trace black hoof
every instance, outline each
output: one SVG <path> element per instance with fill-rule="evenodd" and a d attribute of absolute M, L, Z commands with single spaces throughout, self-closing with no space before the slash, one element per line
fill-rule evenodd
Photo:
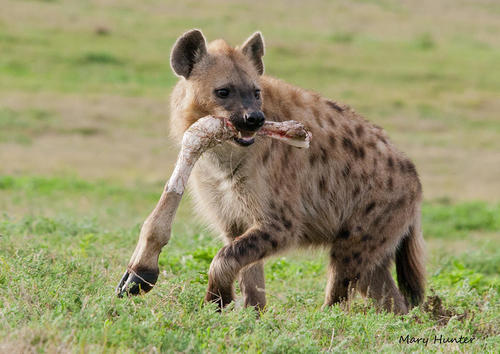
<path fill-rule="evenodd" d="M 122 277 L 116 289 L 116 295 L 119 297 L 123 297 L 123 295 L 136 295 L 146 293 L 152 289 L 158 278 L 159 272 L 158 270 L 145 270 L 137 271 L 127 270 Z"/>

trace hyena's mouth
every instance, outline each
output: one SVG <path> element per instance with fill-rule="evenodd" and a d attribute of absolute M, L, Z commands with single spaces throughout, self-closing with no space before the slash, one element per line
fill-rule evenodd
<path fill-rule="evenodd" d="M 234 141 L 238 144 L 242 146 L 247 146 L 251 145 L 255 142 L 255 138 L 256 132 L 240 131 L 238 131 L 238 136 L 234 138 Z"/>

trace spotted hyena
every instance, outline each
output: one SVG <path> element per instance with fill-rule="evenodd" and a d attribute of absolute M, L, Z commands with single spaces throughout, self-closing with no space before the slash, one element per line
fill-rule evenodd
<path fill-rule="evenodd" d="M 414 164 L 392 144 L 381 128 L 367 121 L 349 107 L 263 74 L 264 43 L 260 33 L 255 33 L 241 47 L 233 48 L 221 39 L 207 44 L 200 30 L 192 30 L 180 37 L 175 44 L 171 56 L 171 67 L 180 78 L 171 95 L 171 133 L 180 142 L 184 131 L 199 118 L 209 115 L 228 118 L 241 133 L 239 138 L 224 143 L 205 153 L 196 165 L 191 179 L 193 192 L 200 214 L 224 236 L 225 244 L 211 262 L 206 300 L 224 306 L 234 299 L 233 283 L 238 277 L 246 306 L 264 307 L 266 303 L 263 266 L 264 260 L 280 252 L 299 247 L 318 246 L 328 249 L 329 261 L 325 305 L 332 305 L 347 298 L 351 291 L 356 290 L 375 299 L 384 308 L 399 313 L 406 313 L 409 306 L 420 303 L 424 295 L 424 259 L 420 209 L 422 190 Z M 254 136 L 266 119 L 274 121 L 294 120 L 302 122 L 312 133 L 313 139 L 310 149 L 297 149 L 276 141 Z M 391 276 L 390 267 L 395 258 L 399 290 Z"/>

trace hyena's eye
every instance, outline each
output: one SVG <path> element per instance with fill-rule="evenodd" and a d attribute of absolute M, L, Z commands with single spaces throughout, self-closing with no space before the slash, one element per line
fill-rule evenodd
<path fill-rule="evenodd" d="M 260 89 L 256 89 L 254 93 L 256 99 L 259 100 L 261 96 L 261 91 Z"/>
<path fill-rule="evenodd" d="M 215 93 L 217 97 L 222 98 L 227 98 L 229 95 L 229 89 L 223 88 L 224 89 L 219 89 L 215 90 Z"/>

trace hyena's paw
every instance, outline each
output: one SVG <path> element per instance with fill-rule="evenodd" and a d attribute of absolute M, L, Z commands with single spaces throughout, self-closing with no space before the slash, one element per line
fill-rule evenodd
<path fill-rule="evenodd" d="M 217 304 L 218 305 L 218 309 L 219 311 L 234 300 L 234 297 L 232 289 L 224 290 L 211 287 L 208 288 L 205 298 L 206 303 L 207 302 L 212 302 Z"/>
<path fill-rule="evenodd" d="M 158 278 L 159 273 L 159 269 L 148 270 L 150 269 L 141 269 L 135 271 L 131 269 L 127 269 L 127 270 L 122 277 L 116 289 L 116 295 L 119 297 L 123 297 L 123 295 L 134 295 L 143 294 L 148 292 L 152 289 Z"/>

